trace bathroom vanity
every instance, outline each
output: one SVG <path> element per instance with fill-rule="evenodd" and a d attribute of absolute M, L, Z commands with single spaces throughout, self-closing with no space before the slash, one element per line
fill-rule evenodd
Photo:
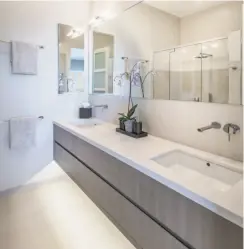
<path fill-rule="evenodd" d="M 137 140 L 115 132 L 116 125 L 101 122 L 91 119 L 86 121 L 62 122 L 54 122 L 54 158 L 63 169 L 87 194 L 128 238 L 137 248 L 152 249 L 241 249 L 243 236 L 242 223 L 243 216 L 242 211 L 242 163 L 190 148 L 176 143 L 150 136 Z"/>

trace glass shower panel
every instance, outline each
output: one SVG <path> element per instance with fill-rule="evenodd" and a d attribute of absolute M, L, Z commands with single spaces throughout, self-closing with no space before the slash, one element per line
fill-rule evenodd
<path fill-rule="evenodd" d="M 170 83 L 170 99 L 173 100 L 197 101 L 201 101 L 201 44 L 197 45 L 188 46 L 181 48 L 176 48 L 174 52 L 170 53 L 170 73 L 169 77 Z"/>
<path fill-rule="evenodd" d="M 229 97 L 229 65 L 228 41 L 227 39 L 215 40 L 217 41 L 207 42 L 202 44 L 202 101 L 205 102 L 224 103 L 228 103 Z"/>
<path fill-rule="evenodd" d="M 165 51 L 156 52 L 155 51 L 153 60 L 154 62 L 154 69 L 155 73 L 153 77 L 153 94 L 154 99 L 160 99 L 169 100 L 169 92 L 170 86 L 169 77 L 170 63 L 169 65 L 170 53 L 175 50 L 170 49 Z"/>

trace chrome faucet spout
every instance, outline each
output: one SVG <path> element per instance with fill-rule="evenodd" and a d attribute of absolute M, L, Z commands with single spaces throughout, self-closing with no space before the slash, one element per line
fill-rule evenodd
<path fill-rule="evenodd" d="M 210 125 L 203 127 L 197 129 L 198 132 L 202 132 L 210 129 L 220 129 L 221 128 L 221 124 L 217 122 L 212 122 L 211 125 Z"/>
<path fill-rule="evenodd" d="M 94 108 L 101 108 L 108 109 L 108 105 L 106 104 L 102 105 L 97 105 L 91 106 Z"/>
<path fill-rule="evenodd" d="M 210 129 L 213 128 L 209 125 L 210 126 L 207 126 L 200 128 L 197 129 L 198 132 L 202 132 Z"/>

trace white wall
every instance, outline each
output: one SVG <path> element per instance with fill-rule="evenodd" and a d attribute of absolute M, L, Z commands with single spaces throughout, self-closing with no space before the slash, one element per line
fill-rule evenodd
<path fill-rule="evenodd" d="M 201 12 L 196 13 L 185 17 L 180 19 L 180 32 L 181 30 L 180 39 L 181 44 L 191 43 L 193 42 L 206 40 L 218 37 L 228 36 L 231 31 L 241 30 L 242 17 L 242 13 L 241 9 L 242 1 L 233 1 L 232 3 L 230 2 L 219 5 Z"/>
<path fill-rule="evenodd" d="M 140 119 L 143 123 L 143 129 L 149 132 L 150 134 L 180 143 L 205 151 L 225 157 L 232 158 L 232 159 L 242 161 L 243 155 L 243 107 L 231 105 L 202 103 L 194 103 L 186 101 L 151 100 L 150 100 L 134 99 L 134 103 L 137 103 L 139 107 L 139 115 Z M 118 112 L 127 112 L 127 98 L 115 96 L 90 95 L 89 98 L 92 103 L 96 105 L 103 104 L 108 104 L 108 109 L 102 111 L 97 109 L 95 115 L 97 117 L 109 122 L 118 123 Z M 222 126 L 227 123 L 233 123 L 239 125 L 241 128 L 241 133 L 231 136 L 231 141 L 228 143 L 228 136 L 222 129 L 218 130 L 210 130 L 203 133 L 197 132 L 197 128 L 208 125 L 214 121 L 220 122 Z"/>
<path fill-rule="evenodd" d="M 72 25 L 78 27 L 82 27 L 89 17 L 89 4 L 86 2 L 65 2 L 0 2 L 0 40 L 12 40 L 23 41 L 42 45 L 46 48 L 39 51 L 38 68 L 38 76 L 10 75 L 9 54 L 9 45 L 0 43 L 1 50 L 5 50 L 0 53 L 0 120 L 8 119 L 14 116 L 29 115 L 42 115 L 46 118 L 38 124 L 38 143 L 37 147 L 27 151 L 12 151 L 8 149 L 8 123 L 0 123 L 0 191 L 17 186 L 26 182 L 30 177 L 41 169 L 53 159 L 52 128 L 52 119 L 56 117 L 77 117 L 78 113 L 78 104 L 87 99 L 87 91 L 84 93 L 77 93 L 58 96 L 57 91 L 58 86 L 57 82 L 58 72 L 58 41 L 57 24 L 62 23 Z"/>

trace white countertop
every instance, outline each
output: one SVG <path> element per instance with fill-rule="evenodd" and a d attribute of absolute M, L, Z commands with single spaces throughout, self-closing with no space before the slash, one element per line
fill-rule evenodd
<path fill-rule="evenodd" d="M 55 121 L 54 123 L 96 147 L 156 180 L 161 183 L 199 204 L 243 228 L 243 179 L 229 188 L 224 187 L 218 182 L 213 179 L 199 176 L 195 179 L 187 175 L 187 171 L 182 173 L 183 169 L 178 174 L 169 167 L 163 167 L 151 159 L 163 153 L 178 149 L 191 154 L 210 161 L 236 170 L 242 172 L 243 163 L 195 149 L 173 142 L 152 136 L 136 139 L 126 136 L 115 131 L 116 125 L 108 123 L 104 123 L 94 126 L 89 125 L 79 126 L 78 124 L 83 122 L 82 120 L 70 121 Z"/>

